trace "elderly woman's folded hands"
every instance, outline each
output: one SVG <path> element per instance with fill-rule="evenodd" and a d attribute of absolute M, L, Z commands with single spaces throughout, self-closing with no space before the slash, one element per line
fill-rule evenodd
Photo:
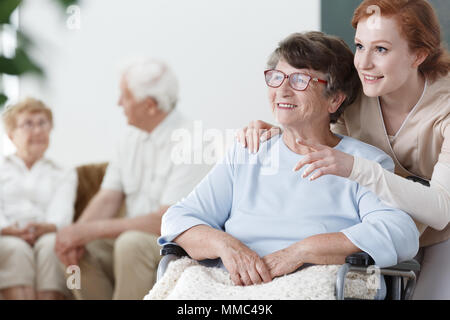
<path fill-rule="evenodd" d="M 250 285 L 270 282 L 272 279 L 271 273 L 263 259 L 259 257 L 257 253 L 250 249 L 238 240 L 230 236 L 227 241 L 223 242 L 222 248 L 219 252 L 220 257 L 225 267 L 229 272 L 232 280 L 236 285 Z"/>
<path fill-rule="evenodd" d="M 204 225 L 198 225 L 177 237 L 175 241 L 184 248 L 193 259 L 199 260 L 220 258 L 224 266 L 229 273 L 234 284 L 242 286 L 253 285 L 270 282 L 276 277 L 285 275 L 293 272 L 303 265 L 301 257 L 300 242 L 265 256 L 261 257 L 238 239 L 227 233 Z M 209 246 L 196 247 L 192 244 L 205 242 L 207 238 Z"/>
<path fill-rule="evenodd" d="M 18 237 L 22 239 L 27 242 L 32 247 L 36 241 L 43 235 L 47 233 L 56 231 L 56 225 L 48 223 L 44 223 L 30 222 L 24 227 L 20 227 L 16 224 L 2 229 L 2 235 L 6 235 Z"/>
<path fill-rule="evenodd" d="M 25 231 L 23 228 L 19 228 L 19 227 L 15 225 L 11 225 L 11 226 L 6 227 L 1 230 L 1 235 L 6 236 L 12 236 L 21 237 L 24 235 Z"/>
<path fill-rule="evenodd" d="M 297 247 L 293 245 L 265 256 L 261 257 L 254 251 L 235 238 L 225 233 L 221 237 L 217 239 L 218 247 L 217 252 L 227 270 L 229 271 L 231 279 L 235 285 L 245 286 L 271 282 L 273 278 L 285 275 L 293 272 L 303 265 L 298 253 Z"/>

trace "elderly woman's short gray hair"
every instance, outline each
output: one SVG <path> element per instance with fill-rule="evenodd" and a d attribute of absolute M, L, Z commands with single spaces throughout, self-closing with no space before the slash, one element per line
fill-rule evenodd
<path fill-rule="evenodd" d="M 274 68 L 281 59 L 285 60 L 288 64 L 298 69 L 310 69 L 324 73 L 328 83 L 324 91 L 325 98 L 329 98 L 340 92 L 347 97 L 335 113 L 330 114 L 330 123 L 336 123 L 338 119 L 347 106 L 353 103 L 361 91 L 361 83 L 353 61 L 354 57 L 353 53 L 344 41 L 340 38 L 315 31 L 299 33 L 292 34 L 280 42 L 278 47 L 269 58 L 268 65 L 270 69 Z"/>
<path fill-rule="evenodd" d="M 141 101 L 148 97 L 155 99 L 160 109 L 167 112 L 171 111 L 176 105 L 178 98 L 178 81 L 175 75 L 171 70 L 166 63 L 154 59 L 144 58 L 129 63 L 124 69 L 123 73 L 128 87 L 134 96 L 136 100 Z"/>

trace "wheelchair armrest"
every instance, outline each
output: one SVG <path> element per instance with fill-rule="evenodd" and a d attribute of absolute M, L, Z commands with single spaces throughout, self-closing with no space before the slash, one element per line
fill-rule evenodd
<path fill-rule="evenodd" d="M 366 267 L 376 264 L 370 255 L 365 252 L 360 252 L 347 256 L 345 262 L 352 266 L 359 267 Z M 399 270 L 404 271 L 420 271 L 420 265 L 415 259 L 404 261 L 396 265 L 388 267 L 383 269 Z"/>
<path fill-rule="evenodd" d="M 373 259 L 370 255 L 365 252 L 359 252 L 350 255 L 346 257 L 345 262 L 351 265 L 351 266 L 360 267 L 367 267 L 371 265 L 374 265 L 375 263 Z"/>
<path fill-rule="evenodd" d="M 163 245 L 163 246 L 160 251 L 160 255 L 163 256 L 169 255 L 172 254 L 178 257 L 182 257 L 185 256 L 189 257 L 189 256 L 185 250 L 177 244 L 176 244 L 171 243 Z"/>
<path fill-rule="evenodd" d="M 161 262 L 160 260 L 157 271 L 157 281 L 159 281 L 163 276 L 170 262 L 171 262 L 185 256 L 189 257 L 189 256 L 183 248 L 176 244 L 172 243 L 164 244 L 160 251 L 160 255 L 162 256 Z"/>
<path fill-rule="evenodd" d="M 387 269 L 397 270 L 408 271 L 420 271 L 420 264 L 415 260 L 414 259 L 410 260 L 404 261 L 394 266 L 388 267 Z"/>
<path fill-rule="evenodd" d="M 182 257 L 186 257 L 191 258 L 183 248 L 176 244 L 172 243 L 164 244 L 160 252 L 162 258 L 158 266 L 157 275 L 157 281 L 161 279 L 165 272 L 170 262 L 174 261 Z M 219 258 L 215 259 L 207 259 L 199 261 L 198 262 L 203 265 L 209 267 L 218 267 L 221 260 Z"/>
<path fill-rule="evenodd" d="M 414 260 L 407 260 L 409 261 L 404 261 L 394 266 L 379 269 L 381 275 L 393 277 L 391 288 L 389 292 L 392 299 L 404 299 L 409 300 L 413 294 L 416 282 L 416 276 L 415 271 L 420 271 L 420 264 Z M 364 252 L 360 252 L 347 256 L 345 260 L 346 263 L 339 268 L 336 280 L 335 292 L 336 292 L 336 300 L 344 300 L 344 293 L 345 279 L 348 272 L 353 271 L 362 272 L 364 273 L 368 271 L 370 266 L 375 265 L 374 261 L 370 256 L 370 255 Z M 401 282 L 401 277 L 404 277 L 408 279 L 406 287 L 402 289 Z"/>

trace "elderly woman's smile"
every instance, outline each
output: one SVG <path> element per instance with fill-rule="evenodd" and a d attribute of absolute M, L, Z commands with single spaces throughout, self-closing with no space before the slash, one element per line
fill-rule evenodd
<path fill-rule="evenodd" d="M 277 103 L 277 108 L 287 110 L 291 110 L 297 107 L 297 105 L 286 103 Z"/>
<path fill-rule="evenodd" d="M 308 126 L 321 127 L 325 130 L 329 125 L 329 119 L 328 102 L 323 93 L 325 80 L 319 80 L 325 78 L 325 75 L 314 70 L 306 69 L 299 69 L 292 66 L 281 58 L 274 68 L 265 72 L 266 82 L 269 88 L 269 100 L 271 104 L 273 113 L 277 121 L 286 129 L 291 129 Z"/>

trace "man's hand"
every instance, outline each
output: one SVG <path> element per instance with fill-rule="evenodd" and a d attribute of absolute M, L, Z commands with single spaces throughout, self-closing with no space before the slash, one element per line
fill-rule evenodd
<path fill-rule="evenodd" d="M 294 249 L 294 245 L 286 248 L 272 253 L 262 258 L 265 264 L 266 264 L 269 270 L 271 277 L 273 278 L 285 275 L 293 272 L 303 265 L 301 258 L 298 254 Z"/>
<path fill-rule="evenodd" d="M 236 239 L 227 236 L 227 240 L 223 244 L 222 248 L 219 252 L 219 255 L 226 269 L 229 271 L 231 278 L 235 285 L 251 285 L 270 282 L 272 279 L 269 270 L 263 260 L 259 257 L 257 253 L 250 249 L 241 242 Z"/>
<path fill-rule="evenodd" d="M 70 263 L 78 260 L 77 258 L 80 254 L 81 250 L 77 255 L 77 248 L 82 247 L 92 239 L 88 239 L 89 231 L 89 223 L 84 224 L 73 224 L 69 226 L 63 228 L 58 231 L 56 236 L 55 247 L 55 253 L 63 263 L 67 262 Z"/>
<path fill-rule="evenodd" d="M 80 246 L 75 248 L 74 248 L 67 251 L 63 253 L 57 253 L 57 255 L 60 261 L 66 266 L 74 265 L 78 265 L 85 252 L 85 248 L 84 246 Z"/>

